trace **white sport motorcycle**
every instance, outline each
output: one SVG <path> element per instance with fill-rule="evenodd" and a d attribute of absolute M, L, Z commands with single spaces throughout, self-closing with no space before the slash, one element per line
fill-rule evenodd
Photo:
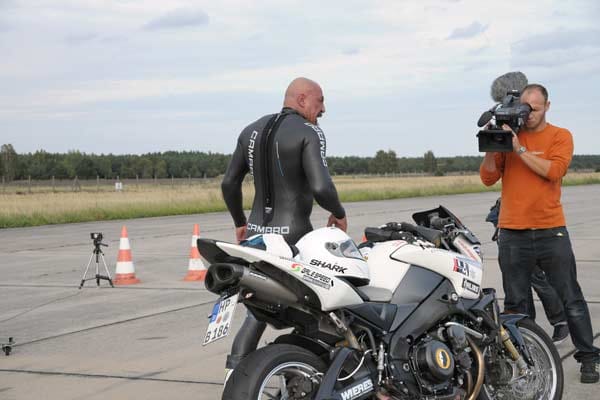
<path fill-rule="evenodd" d="M 324 228 L 308 233 L 294 246 L 288 246 L 281 236 L 272 234 L 256 235 L 240 245 L 206 239 L 198 239 L 199 251 L 210 264 L 205 283 L 208 290 L 221 296 L 214 307 L 204 345 L 228 335 L 235 304 L 241 301 L 257 320 L 266 322 L 276 329 L 292 328 L 291 332 L 278 336 L 274 342 L 246 355 L 227 380 L 222 398 L 227 400 L 282 399 L 356 400 L 367 399 L 486 399 L 553 400 L 562 398 L 563 374 L 560 358 L 551 340 L 540 327 L 521 314 L 500 315 L 494 289 L 481 289 L 483 273 L 479 240 L 448 209 L 441 207 L 414 214 L 416 224 L 394 223 L 365 230 L 366 241 L 358 247 L 345 233 L 335 228 Z"/>

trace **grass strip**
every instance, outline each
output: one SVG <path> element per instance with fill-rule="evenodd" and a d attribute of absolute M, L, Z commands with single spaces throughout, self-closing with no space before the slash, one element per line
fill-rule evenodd
<path fill-rule="evenodd" d="M 148 186 L 123 192 L 77 193 L 60 193 L 0 194 L 0 228 L 22 227 L 107 220 L 195 214 L 226 211 L 218 185 L 172 189 Z M 341 201 L 345 203 L 352 202 L 473 193 L 502 190 L 500 183 L 490 187 L 482 186 L 478 175 L 463 176 L 431 177 L 334 177 Z M 600 173 L 569 173 L 562 183 L 566 186 L 600 184 Z M 252 184 L 244 184 L 245 209 L 250 209 L 253 193 Z"/>

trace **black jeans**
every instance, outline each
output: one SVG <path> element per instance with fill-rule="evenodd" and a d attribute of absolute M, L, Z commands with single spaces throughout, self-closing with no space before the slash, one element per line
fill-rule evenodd
<path fill-rule="evenodd" d="M 542 303 L 547 318 L 551 325 L 555 325 L 560 322 L 565 322 L 567 321 L 562 302 L 554 289 L 550 284 L 547 279 L 544 272 L 536 265 L 531 276 L 531 285 L 536 292 Z M 532 294 L 529 290 L 528 303 L 528 311 L 527 313 L 534 321 L 536 317 L 536 312 Z"/>
<path fill-rule="evenodd" d="M 556 291 L 563 304 L 572 340 L 577 350 L 575 357 L 577 361 L 588 360 L 599 360 L 600 349 L 593 346 L 593 334 L 589 310 L 577 280 L 575 257 L 573 253 L 567 229 L 563 227 L 529 230 L 519 230 L 501 229 L 498 240 L 499 252 L 499 262 L 502 273 L 505 296 L 505 311 L 521 313 L 528 313 L 528 297 L 530 293 L 531 277 L 534 266 L 538 265 L 545 275 L 549 282 Z"/>

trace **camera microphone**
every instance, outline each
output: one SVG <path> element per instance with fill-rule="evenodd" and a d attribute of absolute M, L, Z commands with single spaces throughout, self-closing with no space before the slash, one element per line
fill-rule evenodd
<path fill-rule="evenodd" d="M 501 103 L 507 94 L 512 91 L 516 91 L 521 92 L 524 87 L 528 84 L 528 80 L 525 74 L 519 71 L 515 71 L 513 72 L 509 72 L 496 78 L 492 83 L 490 93 L 493 100 L 497 103 Z M 489 123 L 493 116 L 495 110 L 498 106 L 498 104 L 489 110 L 483 113 L 480 117 L 477 123 L 478 127 L 484 127 Z"/>
<path fill-rule="evenodd" d="M 528 80 L 525 74 L 519 71 L 515 71 L 513 72 L 509 72 L 495 79 L 492 84 L 490 93 L 492 98 L 495 102 L 500 103 L 509 92 L 514 91 L 520 92 L 528 85 Z"/>

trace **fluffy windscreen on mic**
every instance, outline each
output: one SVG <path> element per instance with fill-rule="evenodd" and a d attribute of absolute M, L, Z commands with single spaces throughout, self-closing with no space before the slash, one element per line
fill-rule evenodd
<path fill-rule="evenodd" d="M 501 102 L 504 97 L 506 96 L 509 91 L 517 90 L 517 91 L 521 92 L 528 83 L 527 77 L 522 72 L 518 71 L 509 72 L 499 77 L 494 80 L 491 86 L 491 95 L 492 99 L 496 102 Z"/>

